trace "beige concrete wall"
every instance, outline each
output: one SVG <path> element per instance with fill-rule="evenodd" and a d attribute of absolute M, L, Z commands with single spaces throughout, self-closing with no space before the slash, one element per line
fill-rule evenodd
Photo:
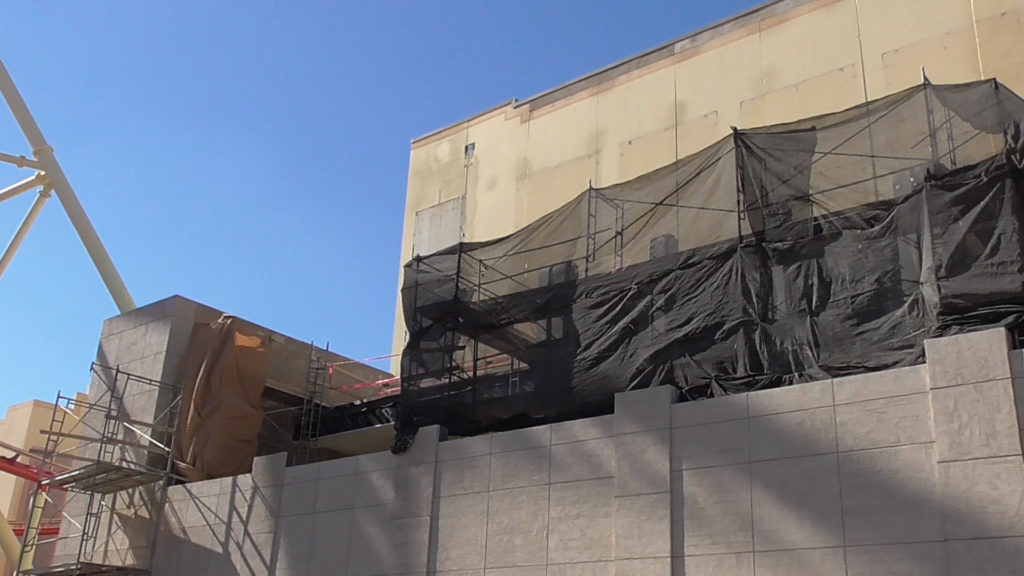
<path fill-rule="evenodd" d="M 0 440 L 27 451 L 41 453 L 45 446 L 46 436 L 40 431 L 49 429 L 54 404 L 34 400 L 9 407 L 4 418 L 0 420 Z M 28 507 L 33 493 L 34 485 L 25 480 L 6 474 L 0 473 L 0 509 L 11 522 L 22 524 L 27 519 Z M 13 572 L 13 562 L 0 555 L 0 575 L 7 576 Z M 53 556 L 53 546 L 40 548 L 39 555 L 41 561 L 47 561 Z M 56 510 L 49 510 L 44 520 L 56 517 Z M 9 456 L 12 454 L 0 448 L 0 455 Z"/>
<path fill-rule="evenodd" d="M 1019 93 L 1024 93 L 1024 53 L 1018 46 L 1024 31 L 1024 2 L 1013 0 L 787 0 L 767 4 L 758 12 L 696 34 L 590 78 L 522 103 L 511 103 L 418 140 L 412 146 L 401 259 L 403 264 L 413 255 L 412 228 L 416 212 L 464 194 L 466 198 L 465 238 L 474 242 L 506 235 L 568 201 L 592 183 L 598 187 L 624 181 L 693 153 L 726 135 L 732 125 L 746 128 L 785 122 L 841 109 L 918 84 L 923 65 L 934 83 L 950 83 L 996 77 Z M 395 351 L 404 343 L 404 322 L 396 307 Z M 473 159 L 466 163 L 464 151 L 469 142 L 475 145 Z"/>
<path fill-rule="evenodd" d="M 251 474 L 175 487 L 169 491 L 152 569 L 153 576 L 232 575 L 463 576 L 989 576 L 1017 574 L 1024 554 L 1024 460 L 1021 449 L 1024 379 L 1024 350 L 1009 351 L 1006 331 L 999 329 L 927 341 L 927 364 L 703 401 L 673 404 L 669 387 L 617 394 L 614 414 L 470 438 L 443 440 L 436 425 L 421 430 L 410 452 L 398 455 L 385 452 L 286 468 L 283 454 L 258 459 Z"/>

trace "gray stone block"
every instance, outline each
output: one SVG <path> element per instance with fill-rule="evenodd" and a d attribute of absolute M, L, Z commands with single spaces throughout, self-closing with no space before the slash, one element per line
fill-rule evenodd
<path fill-rule="evenodd" d="M 283 483 L 287 454 L 283 452 L 257 457 L 253 460 L 251 476 L 254 485 L 259 486 L 267 486 Z"/>
<path fill-rule="evenodd" d="M 391 520 L 386 506 L 373 506 L 352 510 L 352 530 L 349 544 L 347 576 L 374 576 L 389 573 L 390 556 L 392 553 L 393 537 Z"/>
<path fill-rule="evenodd" d="M 161 531 L 157 534 L 152 565 L 152 576 L 176 576 L 180 560 L 185 544 L 183 540 L 168 531 Z M 55 565 L 65 562 L 74 562 L 77 558 L 78 546 L 76 545 L 73 553 L 69 554 L 66 559 L 53 558 Z"/>
<path fill-rule="evenodd" d="M 167 498 L 169 502 L 178 502 L 186 500 L 190 498 L 190 495 L 188 490 L 189 484 L 179 484 L 170 486 L 166 490 Z M 82 510 L 84 513 L 84 506 Z"/>
<path fill-rule="evenodd" d="M 353 476 L 337 476 L 318 479 L 316 483 L 315 511 L 324 512 L 345 509 L 353 507 L 354 496 L 353 491 Z"/>
<path fill-rule="evenodd" d="M 491 450 L 492 454 L 503 452 L 524 450 L 529 448 L 548 447 L 551 442 L 551 427 L 546 425 L 491 434 Z"/>
<path fill-rule="evenodd" d="M 310 574 L 330 574 L 337 573 L 340 568 L 347 565 L 348 557 L 348 544 L 351 538 L 351 531 L 360 527 L 352 525 L 352 512 L 345 509 L 314 514 L 309 563 Z"/>
<path fill-rule="evenodd" d="M 842 548 L 822 548 L 818 549 L 803 549 L 755 553 L 756 576 L 788 576 L 803 575 L 826 576 L 847 576 L 844 558 L 844 552 Z"/>
<path fill-rule="evenodd" d="M 614 438 L 606 437 L 591 440 L 587 440 L 555 445 L 551 446 L 551 483 L 596 479 L 601 478 L 609 478 L 615 476 L 616 456 Z"/>
<path fill-rule="evenodd" d="M 483 569 L 488 518 L 488 493 L 475 493 L 441 498 L 438 503 L 437 569 L 439 572 Z"/>
<path fill-rule="evenodd" d="M 387 574 L 405 575 L 412 574 L 426 574 L 428 569 L 428 550 L 430 543 L 430 518 L 426 517 L 408 518 L 392 519 L 389 529 L 391 541 L 391 546 L 387 551 L 384 564 Z"/>
<path fill-rule="evenodd" d="M 249 531 L 255 533 L 275 530 L 275 522 L 280 506 L 282 487 L 278 485 L 263 487 L 255 485 L 249 494 L 240 493 L 240 497 L 236 497 L 237 506 L 245 506 L 240 512 L 242 520 L 241 524 Z"/>
<path fill-rule="evenodd" d="M 96 357 L 96 362 L 103 366 L 116 366 L 118 359 L 118 351 L 120 344 L 120 334 L 113 334 L 101 338 L 98 345 Z"/>
<path fill-rule="evenodd" d="M 833 453 L 836 449 L 836 432 L 834 411 L 832 407 L 807 410 L 769 415 L 750 419 L 750 458 L 754 461 Z"/>
<path fill-rule="evenodd" d="M 806 383 L 779 388 L 757 391 L 749 393 L 749 415 L 752 417 L 832 406 L 833 402 L 832 384 L 830 379 L 816 382 Z"/>
<path fill-rule="evenodd" d="M 218 495 L 212 495 L 199 498 L 193 498 L 189 503 L 183 525 L 187 528 L 207 525 L 217 523 L 216 512 Z"/>
<path fill-rule="evenodd" d="M 537 565 L 535 566 L 524 566 L 512 568 L 496 568 L 486 570 L 486 576 L 545 576 L 547 569 L 544 565 Z"/>
<path fill-rule="evenodd" d="M 322 479 L 354 474 L 356 471 L 356 459 L 351 457 L 329 460 L 318 463 L 317 478 Z"/>
<path fill-rule="evenodd" d="M 875 546 L 850 546 L 846 550 L 847 576 L 940 576 L 948 574 L 948 569 L 944 544 L 940 542 L 900 544 Z"/>
<path fill-rule="evenodd" d="M 610 437 L 615 434 L 615 417 L 613 413 L 605 416 L 586 418 L 551 424 L 551 444 L 558 444 Z"/>
<path fill-rule="evenodd" d="M 670 429 L 664 428 L 615 436 L 616 468 L 616 496 L 624 496 L 668 492 L 670 488 Z"/>
<path fill-rule="evenodd" d="M 939 462 L 940 490 L 945 513 L 946 537 L 952 539 L 1024 536 L 1024 463 L 1019 456 L 955 462 Z"/>
<path fill-rule="evenodd" d="M 230 526 L 234 524 L 244 522 L 244 518 L 240 512 L 245 509 L 245 505 L 239 505 L 239 496 L 231 493 L 222 493 L 217 496 L 217 500 L 215 514 L 217 520 Z"/>
<path fill-rule="evenodd" d="M 219 479 L 213 479 L 204 481 L 192 482 L 184 485 L 187 493 L 194 497 L 203 497 L 212 496 L 221 493 L 221 484 Z"/>
<path fill-rule="evenodd" d="M 280 503 L 279 516 L 287 516 L 301 514 L 311 514 L 314 512 L 317 493 L 317 485 L 316 481 L 309 481 L 285 484 L 281 490 L 281 499 Z"/>
<path fill-rule="evenodd" d="M 608 562 L 594 562 L 571 564 L 549 564 L 546 572 L 546 576 L 615 576 L 615 563 L 610 561 Z"/>
<path fill-rule="evenodd" d="M 672 563 L 671 558 L 647 558 L 645 559 L 637 559 L 615 560 L 615 576 L 672 576 Z"/>
<path fill-rule="evenodd" d="M 253 490 L 253 479 L 252 475 L 244 474 L 244 475 L 221 479 L 223 482 L 220 483 L 220 494 L 250 494 Z"/>
<path fill-rule="evenodd" d="M 690 556 L 683 558 L 673 558 L 673 576 L 754 576 L 753 552 L 745 553 L 722 554 L 703 556 Z"/>
<path fill-rule="evenodd" d="M 949 576 L 1019 576 L 1024 565 L 1024 538 L 993 539 L 952 541 L 947 543 L 947 553 L 949 560 Z"/>
<path fill-rule="evenodd" d="M 550 491 L 548 553 L 547 561 L 553 564 L 589 562 L 614 559 L 614 534 L 615 512 L 614 479 L 603 479 L 564 483 L 551 486 Z"/>
<path fill-rule="evenodd" d="M 465 458 L 490 454 L 491 450 L 491 446 L 492 434 L 484 434 L 479 436 L 470 437 L 447 440 L 440 443 L 438 447 L 438 455 L 437 459 L 441 461 Z"/>
<path fill-rule="evenodd" d="M 657 494 L 615 497 L 615 559 L 671 557 L 671 498 L 669 492 Z"/>
<path fill-rule="evenodd" d="M 836 405 L 879 399 L 926 392 L 929 388 L 928 383 L 927 366 L 923 364 L 838 378 L 833 380 L 833 391 Z"/>
<path fill-rule="evenodd" d="M 274 545 L 277 552 L 275 568 L 278 573 L 295 574 L 307 574 L 312 544 L 313 530 L 313 515 L 308 515 L 282 518 L 275 534 Z"/>
<path fill-rule="evenodd" d="M 749 394 L 740 394 L 703 400 L 678 403 L 671 406 L 671 427 L 679 427 L 697 425 L 739 419 L 744 419 L 748 417 L 748 410 Z"/>
<path fill-rule="evenodd" d="M 750 467 L 746 464 L 685 471 L 681 472 L 682 506 L 682 515 L 676 514 L 677 521 L 672 534 L 682 534 L 683 552 L 686 556 L 694 555 L 748 552 L 753 551 L 751 504 Z"/>
<path fill-rule="evenodd" d="M 998 328 L 942 338 L 925 340 L 925 349 L 930 387 L 934 389 L 951 386 L 1011 378 L 1008 335 L 1005 329 Z"/>
<path fill-rule="evenodd" d="M 493 453 L 490 459 L 490 490 L 497 490 L 529 486 L 545 485 L 549 483 L 550 459 L 550 447 L 543 447 L 509 452 Z"/>
<path fill-rule="evenodd" d="M 116 360 L 116 364 L 120 365 L 139 360 L 149 355 L 145 348 L 147 327 L 144 325 L 122 331 L 119 335 L 119 345 Z M 148 374 L 136 374 L 140 376 L 153 377 Z"/>
<path fill-rule="evenodd" d="M 395 471 L 395 495 L 392 510 L 392 519 L 404 519 L 430 516 L 434 492 L 435 470 L 435 461 L 399 466 Z"/>
<path fill-rule="evenodd" d="M 1014 455 L 1021 456 L 1021 448 L 1011 380 L 1007 379 L 932 390 L 931 396 L 935 434 L 935 444 L 939 461 L 946 461 Z"/>
<path fill-rule="evenodd" d="M 438 462 L 440 483 L 439 492 L 441 496 L 447 496 L 478 492 L 485 492 L 489 489 L 490 475 L 490 454 L 481 456 L 452 460 L 446 460 Z"/>
<path fill-rule="evenodd" d="M 844 453 L 839 456 L 846 545 L 902 543 L 941 540 L 943 536 L 941 506 L 938 496 L 937 466 L 932 445 L 927 444 Z"/>
<path fill-rule="evenodd" d="M 173 324 L 173 319 L 169 317 L 165 317 L 146 324 L 145 328 L 144 347 L 146 354 L 163 353 L 167 352 Z"/>
<path fill-rule="evenodd" d="M 838 439 L 839 451 L 860 450 L 929 442 L 933 442 L 931 401 L 929 395 L 925 393 L 877 400 L 872 400 L 836 406 L 835 410 Z"/>
<path fill-rule="evenodd" d="M 194 313 L 186 315 L 173 315 L 169 317 L 171 324 L 166 345 L 167 353 L 182 356 L 186 354 L 194 325 Z"/>
<path fill-rule="evenodd" d="M 372 453 L 360 455 L 355 457 L 356 463 L 356 472 L 370 472 L 393 469 L 397 466 L 397 457 L 389 451 Z"/>
<path fill-rule="evenodd" d="M 1018 424 L 1019 427 L 1024 428 L 1024 379 L 1020 378 L 1016 378 L 1012 381 L 1013 385 L 1013 391 Z"/>
<path fill-rule="evenodd" d="M 439 442 L 442 428 L 438 425 L 431 425 L 420 428 L 417 432 L 412 446 L 407 451 L 394 456 L 397 466 L 410 465 L 431 462 L 435 462 L 437 459 Z"/>
<path fill-rule="evenodd" d="M 394 500 L 395 492 L 395 474 L 393 469 L 370 472 L 358 473 L 352 476 L 353 507 L 377 506 L 390 503 Z"/>
<path fill-rule="evenodd" d="M 635 390 L 615 394 L 615 421 L 615 433 L 620 434 L 625 434 L 671 427 L 671 404 L 675 393 L 674 389 L 668 386 L 657 387 Z"/>
<path fill-rule="evenodd" d="M 541 558 L 546 558 L 548 529 L 548 486 L 539 486 L 490 492 L 487 523 L 486 568 L 536 565 Z"/>
<path fill-rule="evenodd" d="M 734 464 L 749 461 L 750 457 L 749 423 L 747 419 L 742 419 L 673 429 L 671 442 L 672 452 L 672 469 L 687 469 Z"/>
<path fill-rule="evenodd" d="M 206 574 L 214 554 L 215 540 L 211 531 L 205 529 L 190 531 L 188 537 L 182 541 L 181 555 L 179 562 L 178 574 Z"/>
<path fill-rule="evenodd" d="M 274 558 L 274 533 L 266 534 L 249 534 L 241 540 L 232 541 L 229 545 L 229 553 L 232 571 L 228 572 L 219 572 L 216 576 L 221 576 L 225 574 L 236 574 L 248 576 L 274 576 L 280 572 L 276 571 L 273 564 Z"/>
<path fill-rule="evenodd" d="M 833 454 L 755 463 L 751 464 L 751 475 L 754 541 L 756 551 L 817 547 L 842 546 L 843 536 L 837 457 Z"/>
<path fill-rule="evenodd" d="M 319 467 L 317 463 L 285 467 L 284 480 L 285 483 L 293 483 L 313 481 L 317 479 Z"/>
<path fill-rule="evenodd" d="M 1009 351 L 1009 358 L 1012 377 L 1016 379 L 1019 378 L 1024 378 L 1024 350 L 1019 349 Z"/>

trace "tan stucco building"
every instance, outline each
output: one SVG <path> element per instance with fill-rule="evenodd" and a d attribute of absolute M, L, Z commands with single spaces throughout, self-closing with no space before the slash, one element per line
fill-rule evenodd
<path fill-rule="evenodd" d="M 1018 93 L 1024 93 L 1024 53 L 1018 45 L 1024 34 L 1024 2 L 1017 0 L 776 0 L 524 101 L 512 101 L 425 136 L 412 142 L 401 259 L 402 264 L 416 254 L 427 254 L 459 241 L 487 240 L 509 234 L 567 202 L 590 185 L 601 187 L 628 180 L 691 154 L 727 135 L 732 126 L 747 128 L 787 122 L 853 106 L 921 83 L 923 67 L 932 83 L 955 83 L 994 77 Z M 400 351 L 406 335 L 399 301 L 394 339 L 394 350 Z"/>
<path fill-rule="evenodd" d="M 0 441 L 29 452 L 41 453 L 45 446 L 46 436 L 41 431 L 49 429 L 54 407 L 48 403 L 35 400 L 8 407 L 4 418 L 0 420 Z M 23 529 L 27 515 L 29 503 L 35 486 L 27 481 L 8 474 L 0 473 L 0 509 L 16 530 Z M 0 553 L 0 575 L 9 576 L 13 570 L 13 564 Z M 39 556 L 41 560 L 46 560 L 48 555 L 52 557 L 52 547 L 42 547 Z M 8 450 L 0 449 L 0 456 L 13 456 Z"/>

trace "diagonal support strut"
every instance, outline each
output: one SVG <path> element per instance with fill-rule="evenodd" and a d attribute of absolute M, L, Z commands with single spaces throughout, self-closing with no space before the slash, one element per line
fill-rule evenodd
<path fill-rule="evenodd" d="M 121 313 L 129 311 L 136 307 L 134 302 L 113 262 L 96 232 L 55 156 L 53 149 L 47 142 L 5 67 L 0 60 L 0 91 L 32 149 L 35 165 L 44 172 L 49 186 L 53 191 L 64 209 L 110 294 Z"/>

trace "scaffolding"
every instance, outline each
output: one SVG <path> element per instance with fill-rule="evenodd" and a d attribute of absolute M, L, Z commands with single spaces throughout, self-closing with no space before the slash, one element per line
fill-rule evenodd
<path fill-rule="evenodd" d="M 1018 230 L 1024 220 L 1015 195 L 1022 166 L 1003 159 L 1022 157 L 1008 139 L 1024 120 L 1024 100 L 995 81 L 935 86 L 925 78 L 921 85 L 844 110 L 776 126 L 740 129 L 701 150 L 635 179 L 599 188 L 591 185 L 564 205 L 507 236 L 485 241 L 461 242 L 430 254 L 418 254 L 405 265 L 401 299 L 408 336 L 401 362 L 402 427 L 412 434 L 419 425 L 441 424 L 457 436 L 608 413 L 616 393 L 649 386 L 672 385 L 683 399 L 692 400 L 915 364 L 923 357 L 923 339 L 986 326 L 1024 323 L 1024 296 L 1020 292 Z"/>
<path fill-rule="evenodd" d="M 316 461 L 326 391 L 329 385 L 330 369 L 328 360 L 322 355 L 312 341 L 310 346 L 302 409 L 300 417 L 298 437 L 298 455 L 299 462 L 305 464 Z"/>
<path fill-rule="evenodd" d="M 46 435 L 42 470 L 68 469 L 63 472 L 48 474 L 37 483 L 28 518 L 41 518 L 44 507 L 59 505 L 51 495 L 56 490 L 67 494 L 62 510 L 64 527 L 72 528 L 46 540 L 44 532 L 30 522 L 25 531 L 15 574 L 38 576 L 77 576 L 94 575 L 129 576 L 149 574 L 148 568 L 136 565 L 124 566 L 110 561 L 108 550 L 99 544 L 109 544 L 110 538 L 98 539 L 101 524 L 113 521 L 118 495 L 136 488 L 154 486 L 153 503 L 173 476 L 173 443 L 181 399 L 178 387 L 127 372 L 118 367 L 108 367 L 93 363 L 92 367 L 93 381 L 88 399 L 84 400 L 58 393 L 49 428 L 41 431 Z M 51 566 L 33 567 L 33 558 L 38 546 L 56 543 L 55 562 Z M 153 550 L 156 530 L 152 528 L 146 537 L 147 565 Z M 159 522 L 159 506 L 151 505 L 149 519 L 153 525 Z"/>

